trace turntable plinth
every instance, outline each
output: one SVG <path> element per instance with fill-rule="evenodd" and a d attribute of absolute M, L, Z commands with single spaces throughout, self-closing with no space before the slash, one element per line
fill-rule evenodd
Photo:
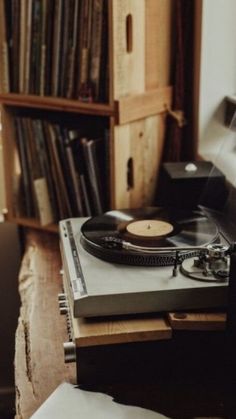
<path fill-rule="evenodd" d="M 152 315 L 152 316 L 128 319 L 124 317 L 105 319 L 100 320 L 98 319 L 74 319 L 73 324 L 76 347 L 85 347 L 126 343 L 137 342 L 154 341 L 168 339 L 172 338 L 172 329 L 167 320 L 159 315 Z"/>
<path fill-rule="evenodd" d="M 64 364 L 62 344 L 67 338 L 65 318 L 59 315 L 57 300 L 57 295 L 61 290 L 61 279 L 59 273 L 61 262 L 57 236 L 43 233 L 39 231 L 29 231 L 27 236 L 25 253 L 19 278 L 21 299 L 22 303 L 16 338 L 15 370 L 16 392 L 16 403 L 17 417 L 30 417 L 35 411 L 61 382 L 66 381 L 75 382 L 76 378 L 75 364 Z M 156 352 L 149 351 L 149 343 L 157 346 L 162 342 L 170 343 L 174 334 L 167 318 L 163 316 L 149 316 L 141 317 L 92 320 L 78 320 L 77 341 L 80 353 L 78 363 L 81 374 L 88 374 L 86 362 L 93 359 L 94 353 L 97 359 L 103 359 L 102 367 L 104 367 L 107 355 L 111 347 L 120 349 L 120 359 L 124 353 L 124 346 L 128 347 L 128 358 L 123 358 L 126 364 L 130 358 L 136 357 L 140 364 L 140 347 L 146 350 L 146 358 L 152 353 L 151 363 L 155 362 L 157 358 Z M 161 403 L 164 403 L 163 383 L 159 389 L 154 382 L 150 387 L 150 395 L 155 394 L 156 405 L 158 400 L 158 393 L 162 398 Z M 203 319 L 201 314 L 191 314 L 191 328 L 198 324 L 201 317 L 201 325 L 205 324 L 210 317 L 210 313 Z M 132 396 L 137 399 L 144 393 L 133 389 L 143 384 L 140 380 L 132 387 Z M 218 327 L 222 328 L 224 324 L 224 319 L 221 314 L 217 321 L 211 324 L 211 328 Z M 166 368 L 169 360 L 164 350 L 159 362 Z M 119 371 L 119 358 L 113 358 L 112 363 L 116 365 Z M 181 405 L 176 397 L 176 411 L 181 410 Z M 127 381 L 120 384 L 121 390 L 127 389 Z M 95 365 L 91 362 L 89 366 L 91 374 Z M 191 403 L 191 409 L 195 408 L 190 397 Z M 144 401 L 148 408 L 148 400 Z M 209 334 L 205 334 L 207 340 Z"/>
<path fill-rule="evenodd" d="M 175 313 L 168 313 L 168 319 L 169 323 L 173 330 L 206 331 L 220 331 L 225 330 L 226 324 L 226 312 L 221 312 L 212 313 L 210 312 L 206 313 L 202 312 L 198 313 L 190 312 L 185 313 L 183 312 Z"/>

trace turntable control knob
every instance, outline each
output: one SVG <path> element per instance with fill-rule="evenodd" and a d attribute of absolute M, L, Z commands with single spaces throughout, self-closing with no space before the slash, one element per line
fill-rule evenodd
<path fill-rule="evenodd" d="M 62 269 L 61 268 L 59 272 L 61 276 L 64 274 L 64 270 Z"/>
<path fill-rule="evenodd" d="M 74 343 L 74 342 L 69 341 L 71 342 L 65 342 L 63 343 L 64 353 L 64 357 L 65 363 L 75 362 L 76 360 L 76 347 Z"/>
<path fill-rule="evenodd" d="M 59 293 L 58 296 L 58 301 L 65 301 L 66 299 L 66 295 L 63 293 Z"/>
<path fill-rule="evenodd" d="M 68 312 L 68 307 L 60 307 L 59 310 L 61 315 L 66 315 Z"/>

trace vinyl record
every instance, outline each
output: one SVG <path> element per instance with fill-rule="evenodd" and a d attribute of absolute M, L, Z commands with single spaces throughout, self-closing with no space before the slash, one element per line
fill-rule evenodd
<path fill-rule="evenodd" d="M 81 229 L 81 241 L 84 248 L 90 253 L 107 261 L 135 265 L 159 266 L 173 264 L 176 256 L 176 249 L 190 247 L 191 251 L 181 252 L 179 259 L 179 263 L 187 257 L 191 257 L 197 253 L 194 247 L 206 246 L 216 240 L 218 235 L 218 231 L 216 225 L 205 215 L 200 211 L 186 211 L 171 209 L 149 207 L 144 208 L 119 210 L 110 211 L 104 214 L 92 218 L 85 222 Z M 128 249 L 124 247 L 126 243 L 130 244 Z"/>

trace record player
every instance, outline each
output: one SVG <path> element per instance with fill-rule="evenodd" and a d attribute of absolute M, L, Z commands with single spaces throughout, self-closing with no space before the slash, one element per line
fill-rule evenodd
<path fill-rule="evenodd" d="M 231 247 L 229 241 L 222 235 L 214 221 L 201 209 L 184 211 L 180 210 L 149 207 L 147 208 L 110 211 L 104 214 L 90 218 L 72 218 L 61 221 L 59 226 L 61 251 L 63 263 L 63 273 L 64 293 L 59 297 L 61 313 L 66 312 L 68 303 L 73 317 L 86 317 L 118 315 L 222 307 L 226 305 Z"/>

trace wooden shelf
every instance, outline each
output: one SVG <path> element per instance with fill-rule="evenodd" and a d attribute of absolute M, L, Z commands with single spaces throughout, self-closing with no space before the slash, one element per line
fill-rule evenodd
<path fill-rule="evenodd" d="M 7 221 L 26 227 L 34 228 L 35 229 L 45 231 L 56 233 L 58 233 L 58 225 L 56 224 L 41 225 L 37 219 L 33 218 L 24 217 L 20 217 L 8 216 L 7 214 L 4 216 Z"/>
<path fill-rule="evenodd" d="M 115 112 L 114 106 L 108 104 L 92 103 L 86 103 L 79 101 L 66 99 L 62 98 L 42 96 L 30 95 L 25 95 L 14 93 L 10 93 L 6 94 L 0 94 L 0 104 L 21 107 L 33 108 L 48 109 L 56 111 L 61 111 L 69 113 L 81 113 L 93 115 L 110 116 L 114 116 Z"/>
<path fill-rule="evenodd" d="M 0 94 L 0 103 L 4 105 L 31 108 L 48 109 L 52 111 L 59 111 L 70 113 L 80 113 L 84 114 L 106 116 L 115 118 L 116 123 L 120 125 L 144 118 L 148 116 L 155 115 L 165 112 L 171 105 L 172 99 L 172 86 L 167 86 L 151 90 L 147 92 L 122 97 L 114 103 L 114 106 L 108 104 L 90 103 L 84 103 L 80 101 L 70 100 L 61 98 L 37 96 L 35 95 L 23 95 L 14 93 Z"/>

